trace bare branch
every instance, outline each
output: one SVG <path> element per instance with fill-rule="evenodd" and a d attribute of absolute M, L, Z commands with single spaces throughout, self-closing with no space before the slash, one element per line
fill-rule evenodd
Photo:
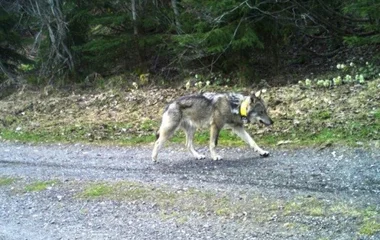
<path fill-rule="evenodd" d="M 48 34 L 48 38 L 50 42 L 50 48 L 40 70 L 40 75 L 52 75 L 64 73 L 64 69 L 73 72 L 75 65 L 74 59 L 70 50 L 67 46 L 67 40 L 68 33 L 67 24 L 65 20 L 65 17 L 62 11 L 62 2 L 58 0 L 51 0 L 47 1 L 43 0 L 28 0 L 21 3 L 20 4 L 24 11 L 37 19 L 40 26 L 40 31 L 36 34 L 32 50 L 34 51 L 38 51 L 40 46 L 41 36 L 46 28 Z"/>

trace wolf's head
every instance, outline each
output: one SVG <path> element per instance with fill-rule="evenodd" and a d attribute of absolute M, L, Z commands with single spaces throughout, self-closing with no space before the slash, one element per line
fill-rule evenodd
<path fill-rule="evenodd" d="M 268 116 L 266 106 L 264 102 L 260 97 L 261 93 L 261 91 L 258 92 L 254 94 L 251 94 L 251 96 L 246 98 L 242 103 L 240 109 L 240 114 L 245 117 L 250 121 L 248 122 L 259 122 L 264 124 L 268 126 L 273 124 L 273 123 L 272 119 Z"/>

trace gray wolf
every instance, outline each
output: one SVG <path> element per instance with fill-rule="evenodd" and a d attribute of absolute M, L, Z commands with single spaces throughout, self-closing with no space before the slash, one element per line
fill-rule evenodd
<path fill-rule="evenodd" d="M 212 160 L 221 160 L 222 156 L 218 155 L 215 149 L 217 145 L 219 133 L 224 126 L 230 127 L 233 131 L 251 147 L 263 157 L 269 156 L 269 152 L 260 148 L 247 132 L 243 128 L 245 122 L 253 123 L 258 122 L 268 125 L 272 125 L 274 121 L 268 116 L 266 105 L 260 97 L 261 91 L 254 94 L 252 92 L 250 96 L 246 96 L 236 93 L 211 93 L 211 92 L 195 95 L 183 96 L 168 105 L 163 113 L 161 125 L 157 133 L 157 139 L 154 145 L 152 156 L 152 160 L 156 163 L 158 153 L 165 143 L 174 133 L 179 128 L 185 131 L 186 139 L 186 147 L 196 159 L 203 159 L 206 157 L 200 154 L 194 149 L 193 142 L 194 135 L 197 128 L 210 127 L 210 140 L 209 147 Z"/>

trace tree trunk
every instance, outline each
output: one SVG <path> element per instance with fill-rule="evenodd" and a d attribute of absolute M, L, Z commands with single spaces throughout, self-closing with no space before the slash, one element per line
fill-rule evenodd
<path fill-rule="evenodd" d="M 137 20 L 136 2 L 136 0 L 131 0 L 132 17 L 133 22 L 134 34 L 134 35 L 138 35 Z"/>
<path fill-rule="evenodd" d="M 172 7 L 174 12 L 175 21 L 176 29 L 177 33 L 179 34 L 181 30 L 181 25 L 179 19 L 179 12 L 177 4 L 177 0 L 171 0 Z"/>
<path fill-rule="evenodd" d="M 139 44 L 139 34 L 137 20 L 137 13 L 136 4 L 136 0 L 131 0 L 131 6 L 133 25 L 134 41 L 135 47 L 135 51 L 137 55 L 137 60 L 139 63 L 139 67 L 144 70 L 141 71 L 145 72 L 145 68 L 144 63 L 142 56 L 141 50 Z"/>

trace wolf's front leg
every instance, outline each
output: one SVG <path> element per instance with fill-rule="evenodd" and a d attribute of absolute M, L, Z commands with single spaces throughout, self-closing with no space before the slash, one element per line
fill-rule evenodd
<path fill-rule="evenodd" d="M 245 130 L 242 126 L 237 126 L 239 127 L 233 127 L 233 131 L 243 140 L 252 148 L 257 152 L 263 157 L 267 157 L 269 156 L 269 152 L 264 150 L 260 148 L 252 138 Z"/>

